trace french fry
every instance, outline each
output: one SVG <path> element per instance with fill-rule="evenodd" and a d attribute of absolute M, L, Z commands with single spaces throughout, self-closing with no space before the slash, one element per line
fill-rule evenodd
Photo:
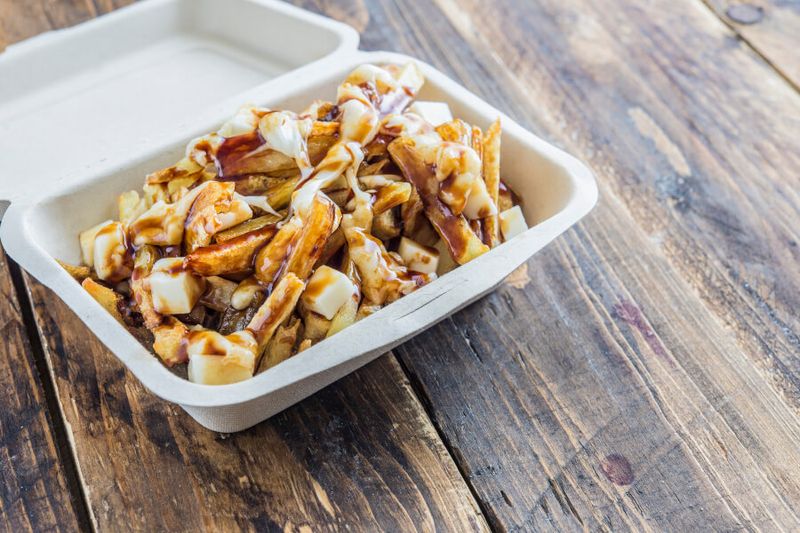
<path fill-rule="evenodd" d="M 130 286 L 133 297 L 148 329 L 152 329 L 161 323 L 162 317 L 155 309 L 148 281 L 147 279 L 151 272 L 155 261 L 160 257 L 157 248 L 151 245 L 142 245 L 136 252 L 134 256 L 134 266 L 130 281 Z"/>
<path fill-rule="evenodd" d="M 392 239 L 399 236 L 401 232 L 401 227 L 398 218 L 393 210 L 386 210 L 374 217 L 373 221 L 372 234 L 379 239 L 385 241 Z"/>
<path fill-rule="evenodd" d="M 199 302 L 211 309 L 218 311 L 223 311 L 231 305 L 232 296 L 237 287 L 237 283 L 218 276 L 209 276 L 205 278 L 207 286 L 206 291 Z"/>
<path fill-rule="evenodd" d="M 245 329 L 253 317 L 266 299 L 266 292 L 260 292 L 255 295 L 253 300 L 247 308 L 243 310 L 238 310 L 231 306 L 224 311 L 221 318 L 218 330 L 221 334 L 226 335 Z"/>
<path fill-rule="evenodd" d="M 121 194 L 118 198 L 118 204 L 119 220 L 126 226 L 146 210 L 146 203 L 144 198 L 140 198 L 138 192 L 134 191 L 129 191 Z"/>
<path fill-rule="evenodd" d="M 327 196 L 335 203 L 338 207 L 343 208 L 352 197 L 352 191 L 348 188 L 343 188 L 339 189 L 326 191 Z"/>
<path fill-rule="evenodd" d="M 146 184 L 159 184 L 168 183 L 176 179 L 181 179 L 189 177 L 199 178 L 203 171 L 203 167 L 188 158 L 184 158 L 175 165 L 159 170 L 147 175 L 146 180 Z"/>
<path fill-rule="evenodd" d="M 322 195 L 318 194 L 313 203 L 307 220 L 303 221 L 303 228 L 288 257 L 285 272 L 293 273 L 303 280 L 307 279 L 324 250 L 327 240 L 338 227 L 341 217 L 341 213 L 335 204 Z"/>
<path fill-rule="evenodd" d="M 425 162 L 415 148 L 413 139 L 401 137 L 393 141 L 389 146 L 389 150 L 394 160 L 401 169 L 405 177 L 417 190 L 424 206 L 424 212 L 442 238 L 447 244 L 449 252 L 457 263 L 464 264 L 490 249 L 472 232 L 465 218 L 460 215 L 453 215 L 449 208 L 439 199 L 438 194 L 439 185 L 434 172 Z"/>
<path fill-rule="evenodd" d="M 359 307 L 356 316 L 356 322 L 365 318 L 373 314 L 381 309 L 382 305 L 377 304 L 364 300 Z"/>
<path fill-rule="evenodd" d="M 500 163 L 500 148 L 501 126 L 500 120 L 498 118 L 489 128 L 486 133 L 483 143 L 483 179 L 485 180 L 487 191 L 492 200 L 498 207 L 498 211 L 500 211 L 499 199 L 500 183 L 500 177 L 499 173 Z M 486 243 L 492 248 L 500 244 L 499 227 L 497 214 L 486 217 L 483 221 L 484 237 Z"/>
<path fill-rule="evenodd" d="M 218 243 L 222 243 L 250 232 L 258 230 L 270 225 L 274 225 L 285 217 L 285 213 L 276 216 L 269 214 L 254 218 L 248 220 L 230 228 L 219 232 L 214 235 L 214 241 Z"/>
<path fill-rule="evenodd" d="M 312 346 L 312 340 L 307 338 L 306 338 L 299 344 L 297 352 L 299 353 L 306 350 Z"/>
<path fill-rule="evenodd" d="M 332 319 L 325 338 L 327 338 L 351 325 L 355 322 L 359 304 L 359 293 L 354 291 L 353 297 L 347 300 L 337 312 Z"/>
<path fill-rule="evenodd" d="M 361 177 L 374 175 L 381 174 L 383 169 L 389 162 L 389 158 L 383 158 L 373 163 L 367 164 L 362 164 L 358 170 L 357 175 L 359 178 Z"/>
<path fill-rule="evenodd" d="M 85 279 L 90 277 L 92 273 L 90 267 L 83 265 L 77 266 L 66 263 L 56 259 L 60 266 L 75 279 L 79 282 L 81 282 Z"/>
<path fill-rule="evenodd" d="M 425 222 L 424 215 L 424 206 L 418 193 L 415 187 L 412 187 L 411 193 L 409 199 L 401 205 L 401 218 L 405 235 L 412 237 L 417 233 L 419 227 Z"/>
<path fill-rule="evenodd" d="M 472 129 L 470 126 L 460 119 L 455 119 L 451 121 L 440 125 L 435 128 L 435 130 L 445 142 L 453 142 L 469 146 L 471 145 L 471 137 Z"/>
<path fill-rule="evenodd" d="M 246 330 L 252 333 L 258 345 L 258 356 L 262 353 L 278 326 L 286 320 L 294 309 L 305 287 L 305 283 L 292 273 L 287 273 L 275 287 L 273 291 L 257 311 L 247 326 Z M 258 360 L 255 367 L 259 367 Z"/>
<path fill-rule="evenodd" d="M 502 212 L 512 208 L 516 203 L 514 194 L 506 185 L 501 178 L 499 189 L 498 212 Z"/>
<path fill-rule="evenodd" d="M 81 285 L 102 307 L 118 321 L 124 325 L 124 321 L 119 306 L 122 301 L 122 296 L 111 289 L 94 281 L 90 278 L 85 278 Z"/>
<path fill-rule="evenodd" d="M 191 271 L 204 276 L 222 275 L 250 270 L 253 266 L 253 259 L 260 248 L 266 244 L 276 233 L 277 229 L 272 224 L 257 230 L 243 234 L 223 242 L 199 248 L 187 255 L 185 261 L 186 268 Z"/>
<path fill-rule="evenodd" d="M 483 162 L 483 131 L 477 126 L 473 125 L 471 135 L 471 146 L 475 151 Z"/>
<path fill-rule="evenodd" d="M 435 277 L 422 274 L 410 274 L 404 266 L 393 256 L 388 253 L 381 242 L 356 226 L 343 229 L 347 240 L 350 259 L 354 262 L 361 279 L 361 288 L 366 298 L 377 304 L 389 303 L 425 284 Z"/>
<path fill-rule="evenodd" d="M 184 245 L 187 251 L 191 252 L 210 243 L 214 232 L 214 227 L 218 213 L 222 207 L 229 204 L 234 191 L 234 183 L 210 181 L 196 198 L 189 211 L 184 226 Z"/>
<path fill-rule="evenodd" d="M 301 315 L 303 319 L 304 331 L 304 337 L 311 340 L 314 344 L 325 338 L 327 333 L 330 328 L 332 321 L 327 319 L 321 315 L 303 308 Z"/>
<path fill-rule="evenodd" d="M 378 189 L 373 207 L 374 214 L 377 215 L 404 203 L 410 199 L 412 187 L 411 184 L 406 182 L 396 182 Z"/>
<path fill-rule="evenodd" d="M 254 262 L 254 273 L 257 279 L 266 286 L 272 284 L 284 266 L 291 248 L 302 230 L 302 221 L 297 215 L 282 226 L 273 239 L 259 251 Z"/>
<path fill-rule="evenodd" d="M 189 331 L 184 324 L 174 317 L 168 316 L 161 325 L 155 326 L 152 330 L 155 340 L 153 345 L 153 349 L 166 365 L 171 367 L 179 363 L 185 363 L 188 359 L 188 355 L 182 346 L 184 338 L 188 335 Z"/>
<path fill-rule="evenodd" d="M 183 178 L 179 178 L 169 181 L 166 185 L 168 195 L 171 202 L 177 201 L 185 195 L 188 191 L 201 177 L 201 175 L 196 176 L 188 176 Z"/>
<path fill-rule="evenodd" d="M 325 244 L 325 247 L 315 266 L 315 268 L 321 265 L 327 264 L 346 243 L 343 231 L 340 226 L 330 237 Z"/>
<path fill-rule="evenodd" d="M 294 348 L 300 335 L 302 328 L 302 321 L 296 318 L 289 318 L 288 323 L 278 327 L 274 335 L 267 345 L 266 349 L 256 373 L 262 372 L 284 361 L 293 355 Z"/>

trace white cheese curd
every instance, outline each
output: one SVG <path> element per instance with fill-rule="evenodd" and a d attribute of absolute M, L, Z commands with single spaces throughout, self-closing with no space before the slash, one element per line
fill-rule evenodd
<path fill-rule="evenodd" d="M 189 314 L 204 292 L 205 286 L 203 278 L 181 269 L 184 257 L 175 258 L 164 258 L 157 261 L 153 267 L 153 271 L 148 278 L 154 307 L 157 312 L 163 314 Z"/>
<path fill-rule="evenodd" d="M 119 281 L 129 277 L 132 271 L 132 261 L 128 254 L 126 234 L 124 226 L 121 222 L 110 222 L 104 226 L 96 233 L 92 252 L 95 271 L 101 280 L 114 281 Z"/>
<path fill-rule="evenodd" d="M 429 274 L 437 272 L 439 260 L 439 252 L 435 249 L 424 246 L 406 237 L 401 237 L 398 252 L 403 262 L 407 268 L 413 271 Z"/>
<path fill-rule="evenodd" d="M 511 239 L 515 236 L 522 233 L 528 229 L 528 226 L 526 222 L 520 206 L 518 205 L 502 212 L 498 215 L 500 226 L 504 241 L 507 241 Z"/>
<path fill-rule="evenodd" d="M 323 265 L 317 269 L 311 277 L 303 294 L 301 300 L 306 308 L 323 316 L 330 321 L 336 313 L 353 294 L 355 288 L 347 276 L 338 270 Z"/>
<path fill-rule="evenodd" d="M 244 106 L 237 111 L 237 113 L 218 130 L 217 134 L 226 138 L 253 132 L 257 129 L 260 118 L 267 110 L 260 110 L 252 106 Z"/>
<path fill-rule="evenodd" d="M 420 101 L 415 101 L 408 109 L 408 111 L 417 115 L 435 127 L 453 120 L 453 116 L 447 103 L 442 102 Z"/>
<path fill-rule="evenodd" d="M 308 159 L 307 144 L 307 139 L 314 122 L 309 118 L 297 118 L 294 114 L 284 111 L 272 111 L 263 116 L 260 120 L 258 126 L 260 133 L 268 147 L 289 157 L 294 159 L 302 170 L 311 166 Z"/>
<path fill-rule="evenodd" d="M 82 255 L 82 259 L 85 265 L 92 267 L 94 266 L 94 248 L 95 238 L 98 232 L 104 227 L 112 222 L 111 220 L 107 220 L 79 234 L 79 239 Z"/>

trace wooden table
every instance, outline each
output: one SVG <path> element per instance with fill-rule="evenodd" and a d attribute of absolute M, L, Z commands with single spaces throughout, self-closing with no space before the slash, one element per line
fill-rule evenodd
<path fill-rule="evenodd" d="M 797 529 L 800 523 L 800 13 L 797 2 L 759 0 L 748 6 L 720 0 L 538 0 L 522 1 L 310 0 L 297 3 L 353 25 L 361 32 L 363 49 L 394 49 L 429 61 L 539 134 L 587 161 L 597 172 L 602 199 L 593 213 L 513 274 L 501 289 L 308 400 L 242 434 L 219 435 L 200 428 L 185 413 L 148 393 L 55 296 L 6 259 L 0 263 L 0 314 L 4 340 L 0 362 L 3 409 L 0 415 L 1 520 L 6 530 L 270 530 L 677 530 Z M 119 7 L 116 0 L 0 0 L 0 44 L 82 21 Z"/>

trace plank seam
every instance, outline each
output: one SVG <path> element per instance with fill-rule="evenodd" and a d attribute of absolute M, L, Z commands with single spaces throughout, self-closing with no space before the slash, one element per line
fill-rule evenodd
<path fill-rule="evenodd" d="M 20 308 L 20 312 L 32 352 L 36 372 L 42 387 L 45 400 L 46 416 L 52 428 L 57 456 L 63 469 L 71 503 L 81 529 L 85 531 L 94 531 L 85 491 L 81 482 L 77 462 L 55 388 L 52 374 L 49 369 L 39 331 L 32 312 L 32 302 L 28 293 L 21 268 L 9 257 L 7 264 Z"/>
<path fill-rule="evenodd" d="M 424 393 L 423 387 L 416 375 L 409 371 L 402 358 L 392 352 L 391 356 L 395 358 L 410 384 L 413 392 L 420 404 L 443 445 L 450 459 L 456 467 L 463 480 L 485 520 L 485 522 L 493 532 L 505 531 L 500 525 L 496 525 L 498 518 L 484 502 L 473 485 L 466 472 L 461 461 L 457 460 L 452 448 L 450 440 L 436 421 L 432 409 L 430 397 Z"/>
<path fill-rule="evenodd" d="M 714 9 L 709 0 L 698 0 L 712 15 L 733 32 L 737 39 L 742 42 L 761 59 L 787 83 L 796 92 L 800 94 L 800 87 L 787 75 L 783 71 L 777 64 L 770 59 L 752 42 L 746 36 L 739 32 L 736 26 L 728 21 L 719 13 Z"/>

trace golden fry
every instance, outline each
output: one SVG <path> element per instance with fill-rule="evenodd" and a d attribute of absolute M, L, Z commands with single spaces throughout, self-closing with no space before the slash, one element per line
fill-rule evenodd
<path fill-rule="evenodd" d="M 485 180 L 487 191 L 493 202 L 499 207 L 500 176 L 499 172 L 500 164 L 500 148 L 501 126 L 500 120 L 498 119 L 488 128 L 483 144 L 483 179 Z M 500 244 L 499 229 L 499 225 L 497 215 L 490 215 L 484 219 L 484 238 L 486 243 L 492 248 Z"/>
<path fill-rule="evenodd" d="M 122 296 L 111 289 L 94 281 L 90 278 L 85 278 L 81 285 L 100 305 L 118 321 L 124 324 L 123 318 L 119 308 L 122 301 Z"/>
<path fill-rule="evenodd" d="M 91 277 L 91 268 L 83 265 L 77 266 L 66 263 L 56 259 L 56 260 L 63 269 L 79 282 L 81 282 L 85 279 Z"/>
<path fill-rule="evenodd" d="M 373 207 L 374 214 L 377 215 L 404 203 L 410 199 L 411 195 L 412 187 L 410 183 L 404 182 L 396 182 L 380 188 L 377 193 Z"/>
<path fill-rule="evenodd" d="M 276 224 L 286 216 L 268 214 L 259 217 L 253 218 L 223 231 L 218 232 L 214 236 L 214 241 L 220 243 L 228 241 L 234 238 L 253 231 L 259 230 L 267 226 Z"/>
<path fill-rule="evenodd" d="M 253 259 L 260 248 L 272 238 L 277 231 L 274 226 L 270 225 L 262 228 L 236 237 L 224 242 L 199 248 L 186 256 L 185 265 L 188 270 L 204 276 L 222 275 L 250 270 L 253 265 Z"/>

